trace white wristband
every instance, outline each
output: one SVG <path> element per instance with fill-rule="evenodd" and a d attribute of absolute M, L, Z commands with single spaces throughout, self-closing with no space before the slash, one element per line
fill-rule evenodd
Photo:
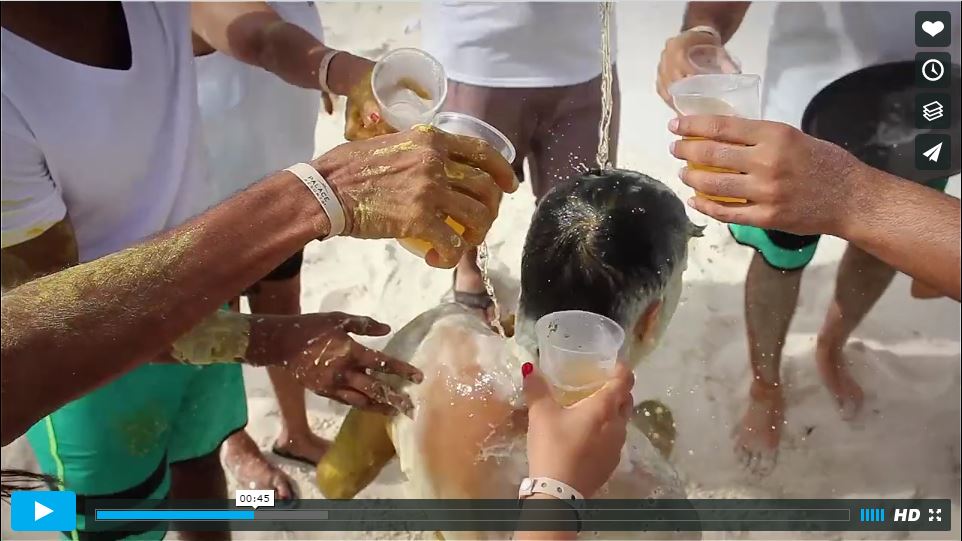
<path fill-rule="evenodd" d="M 343 51 L 329 48 L 322 58 L 319 64 L 318 74 L 319 80 L 319 85 L 322 91 L 330 94 L 334 94 L 328 86 L 328 78 L 330 65 L 334 57 Z"/>
<path fill-rule="evenodd" d="M 720 41 L 722 41 L 722 37 L 719 31 L 712 26 L 704 25 L 699 25 L 685 30 L 685 32 L 699 32 L 706 33 L 711 35 Z"/>
<path fill-rule="evenodd" d="M 337 236 L 344 232 L 346 223 L 344 210 L 334 191 L 321 174 L 312 166 L 306 163 L 299 163 L 285 169 L 299 178 L 315 197 L 328 217 L 330 224 L 330 233 L 325 239 Z"/>
<path fill-rule="evenodd" d="M 564 501 L 579 500 L 584 500 L 584 497 L 577 490 L 563 482 L 546 477 L 530 478 L 523 479 L 519 488 L 519 499 L 524 499 L 535 494 L 542 494 L 549 495 Z"/>

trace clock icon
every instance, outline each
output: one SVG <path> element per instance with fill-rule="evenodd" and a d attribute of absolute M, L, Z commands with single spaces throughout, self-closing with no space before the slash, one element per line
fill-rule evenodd
<path fill-rule="evenodd" d="M 914 67 L 915 75 L 915 82 L 917 86 L 925 88 L 944 88 L 949 86 L 950 81 L 956 77 L 951 57 L 948 53 L 938 52 L 924 52 L 916 54 Z"/>
<path fill-rule="evenodd" d="M 941 61 L 935 58 L 930 58 L 923 63 L 922 72 L 923 77 L 928 81 L 935 82 L 939 81 L 945 75 L 945 67 Z"/>

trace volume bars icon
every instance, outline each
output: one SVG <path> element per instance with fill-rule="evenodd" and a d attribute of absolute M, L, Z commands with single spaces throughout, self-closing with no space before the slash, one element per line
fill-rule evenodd
<path fill-rule="evenodd" d="M 943 105 L 939 101 L 935 100 L 922 106 L 922 115 L 926 121 L 932 122 L 941 118 L 944 116 L 943 111 Z"/>

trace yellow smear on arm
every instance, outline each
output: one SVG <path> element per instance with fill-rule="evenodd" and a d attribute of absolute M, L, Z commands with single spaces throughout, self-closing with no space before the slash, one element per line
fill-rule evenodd
<path fill-rule="evenodd" d="M 218 310 L 172 344 L 172 354 L 174 358 L 186 364 L 201 365 L 235 362 L 244 357 L 248 347 L 250 331 L 250 318 L 242 314 L 224 310 Z"/>

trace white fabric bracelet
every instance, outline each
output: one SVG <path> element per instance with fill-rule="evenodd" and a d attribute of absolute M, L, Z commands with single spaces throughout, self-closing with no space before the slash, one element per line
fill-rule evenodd
<path fill-rule="evenodd" d="M 685 32 L 699 32 L 706 33 L 711 35 L 720 41 L 722 41 L 722 37 L 719 31 L 712 26 L 704 25 L 699 25 L 685 30 Z"/>
<path fill-rule="evenodd" d="M 564 501 L 581 500 L 585 499 L 577 490 L 563 482 L 546 477 L 530 478 L 523 479 L 519 488 L 519 499 L 524 499 L 535 494 L 542 494 L 549 495 Z"/>
<path fill-rule="evenodd" d="M 340 235 L 344 232 L 346 223 L 344 210 L 334 191 L 321 174 L 312 166 L 306 163 L 299 163 L 285 169 L 299 178 L 315 197 L 328 217 L 330 224 L 330 232 L 326 239 Z"/>
<path fill-rule="evenodd" d="M 319 83 L 322 91 L 331 94 L 336 94 L 328 87 L 328 76 L 331 63 L 334 57 L 344 51 L 329 48 L 322 58 L 320 62 L 318 71 Z"/>

